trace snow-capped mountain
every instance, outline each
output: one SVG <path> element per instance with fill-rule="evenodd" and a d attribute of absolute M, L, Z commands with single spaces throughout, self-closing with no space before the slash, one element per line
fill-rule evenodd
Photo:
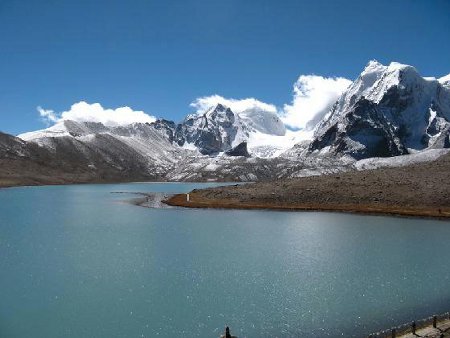
<path fill-rule="evenodd" d="M 358 168 L 366 168 L 368 164 L 358 164 L 361 159 L 395 157 L 392 161 L 398 165 L 404 157 L 407 162 L 433 159 L 442 152 L 433 149 L 450 148 L 450 77 L 436 78 L 423 78 L 413 67 L 396 63 L 385 66 L 373 60 L 339 98 L 332 108 L 311 132 L 296 132 L 288 130 L 275 112 L 254 108 L 236 113 L 223 104 L 217 104 L 204 111 L 188 115 L 180 124 L 162 119 L 151 123 L 137 123 L 121 126 L 109 126 L 96 122 L 62 121 L 47 129 L 23 134 L 11 145 L 9 140 L 0 152 L 3 157 L 14 149 L 30 157 L 38 152 L 41 163 L 43 158 L 69 172 L 82 172 L 89 177 L 122 177 L 150 179 L 187 180 L 256 180 L 314 175 Z M 370 166 L 385 165 L 391 160 L 373 159 Z M 400 155 L 412 154 L 407 158 Z"/>
<path fill-rule="evenodd" d="M 26 184 L 47 184 L 85 182 L 98 182 L 160 179 L 160 175 L 157 170 L 157 166 L 150 166 L 147 159 L 139 154 L 133 149 L 115 141 L 106 135 L 97 134 L 92 137 L 97 142 L 88 144 L 73 137 L 64 136 L 52 138 L 43 143 L 29 142 L 13 136 L 0 133 L 0 179 L 2 183 L 7 185 Z"/>
<path fill-rule="evenodd" d="M 210 108 L 205 114 L 192 114 L 187 116 L 182 123 L 177 126 L 176 133 L 176 140 L 179 146 L 193 146 L 199 150 L 204 155 L 216 154 L 230 149 L 248 138 L 249 129 L 240 116 L 231 111 L 231 109 L 220 104 Z"/>
<path fill-rule="evenodd" d="M 244 122 L 247 125 L 251 132 L 257 132 L 270 135 L 279 136 L 284 136 L 286 133 L 286 128 L 284 124 L 276 113 L 271 111 L 263 110 L 255 108 L 251 108 L 243 111 L 239 113 L 239 116 Z"/>
<path fill-rule="evenodd" d="M 217 104 L 204 113 L 189 114 L 180 124 L 161 119 L 151 123 L 136 123 L 124 126 L 110 127 L 97 122 L 79 122 L 68 120 L 59 122 L 55 125 L 43 130 L 21 134 L 20 138 L 45 150 L 57 157 L 65 154 L 94 171 L 105 164 L 119 171 L 127 172 L 134 171 L 137 166 L 143 175 L 173 179 L 191 180 L 215 178 L 225 180 L 252 180 L 259 177 L 270 178 L 270 171 L 267 166 L 256 170 L 257 175 L 252 173 L 254 165 L 260 162 L 260 158 L 272 157 L 295 144 L 295 138 L 287 132 L 284 125 L 275 113 L 254 109 L 244 111 L 238 114 L 221 104 Z"/>
<path fill-rule="evenodd" d="M 443 85 L 446 81 L 421 77 L 414 67 L 393 62 L 389 66 L 385 66 L 375 61 L 371 61 L 360 75 L 342 95 L 330 111 L 318 125 L 315 130 L 313 139 L 309 145 L 309 152 L 319 151 L 337 155 L 350 155 L 357 159 L 372 157 L 383 157 L 401 155 L 410 153 L 428 148 L 440 148 L 449 147 L 450 123 L 450 90 Z"/>
<path fill-rule="evenodd" d="M 261 157 L 269 157 L 280 148 L 276 141 L 278 139 L 283 139 L 286 133 L 286 128 L 276 113 L 255 108 L 246 110 L 238 114 L 234 112 L 228 107 L 221 104 L 217 104 L 204 113 L 200 113 L 188 115 L 177 127 L 175 136 L 178 144 L 189 149 L 198 149 L 200 153 L 209 155 L 227 151 L 241 143 L 246 142 L 252 154 Z"/>
<path fill-rule="evenodd" d="M 160 120 L 150 123 L 136 123 L 124 126 L 109 127 L 98 122 L 79 122 L 68 120 L 62 121 L 47 129 L 26 133 L 18 136 L 24 140 L 33 142 L 50 149 L 54 148 L 54 144 L 64 138 L 89 144 L 95 141 L 95 136 L 101 135 L 111 137 L 118 141 L 126 144 L 154 162 L 173 163 L 177 161 L 180 154 L 199 153 L 203 155 L 216 155 L 220 153 L 225 153 L 244 142 L 249 143 L 251 149 L 263 146 L 272 149 L 278 149 L 273 142 L 264 142 L 265 139 L 274 138 L 283 138 L 286 132 L 285 126 L 275 113 L 258 110 L 247 110 L 239 114 L 235 113 L 229 108 L 221 104 L 217 104 L 204 113 L 189 114 L 180 124 L 165 120 Z M 254 155 L 258 155 L 258 152 L 254 151 Z"/>
<path fill-rule="evenodd" d="M 161 175 L 171 168 L 185 152 L 173 145 L 175 124 L 169 121 L 161 120 L 151 123 L 136 123 L 125 126 L 109 127 L 97 122 L 77 122 L 68 120 L 62 121 L 51 127 L 43 130 L 19 135 L 21 139 L 35 143 L 53 152 L 60 151 L 72 153 L 89 161 L 95 161 L 90 158 L 91 150 L 97 150 L 97 157 L 118 168 L 128 168 L 128 162 L 133 162 L 142 166 L 149 175 Z M 95 163 L 91 163 L 94 168 Z"/>

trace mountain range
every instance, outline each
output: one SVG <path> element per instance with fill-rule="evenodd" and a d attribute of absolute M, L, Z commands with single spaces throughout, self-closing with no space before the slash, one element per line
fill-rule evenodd
<path fill-rule="evenodd" d="M 276 113 L 254 108 L 237 113 L 222 104 L 214 105 L 204 112 L 189 115 L 179 123 L 162 119 L 149 123 L 135 123 L 124 126 L 109 126 L 101 123 L 63 120 L 46 129 L 22 134 L 16 137 L 0 133 L 0 176 L 5 184 L 27 184 L 145 180 L 226 180 L 249 181 L 306 176 L 329 172 L 405 164 L 433 159 L 445 153 L 450 146 L 450 75 L 439 79 L 422 77 L 414 67 L 394 62 L 387 66 L 371 60 L 356 80 L 345 90 L 326 115 L 309 131 L 289 131 Z"/>

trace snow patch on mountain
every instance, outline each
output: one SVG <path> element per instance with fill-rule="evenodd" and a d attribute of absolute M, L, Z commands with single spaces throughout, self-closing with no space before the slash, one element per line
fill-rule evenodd
<path fill-rule="evenodd" d="M 281 120 L 277 113 L 272 111 L 257 109 L 259 108 L 250 108 L 238 113 L 239 116 L 247 126 L 255 131 L 266 134 L 280 136 L 284 136 L 286 132 L 286 128 L 284 123 Z"/>
<path fill-rule="evenodd" d="M 439 83 L 443 85 L 445 88 L 450 89 L 450 74 L 447 75 L 442 77 L 438 79 Z"/>
<path fill-rule="evenodd" d="M 400 167 L 425 162 L 433 161 L 444 155 L 449 153 L 450 149 L 430 149 L 422 151 L 411 154 L 386 158 L 381 158 L 377 157 L 360 160 L 355 163 L 354 166 L 357 170 L 368 170 L 381 168 L 394 167 Z"/>
<path fill-rule="evenodd" d="M 249 134 L 249 137 L 247 142 L 249 151 L 252 156 L 256 156 L 262 158 L 271 158 L 280 156 L 284 152 L 293 147 L 293 145 L 297 144 L 303 141 L 310 140 L 313 135 L 313 131 L 302 130 L 298 131 L 286 130 L 285 134 L 281 136 L 267 134 L 259 132 L 253 132 Z"/>
<path fill-rule="evenodd" d="M 57 137 L 70 136 L 70 135 L 65 125 L 64 120 L 63 122 L 59 122 L 56 124 L 46 129 L 29 132 L 23 133 L 18 135 L 19 138 L 26 141 L 33 141 L 44 138 L 49 137 Z"/>

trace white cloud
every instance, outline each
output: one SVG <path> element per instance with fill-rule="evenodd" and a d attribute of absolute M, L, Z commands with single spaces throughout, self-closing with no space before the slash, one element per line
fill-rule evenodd
<path fill-rule="evenodd" d="M 240 113 L 246 110 L 256 109 L 273 113 L 278 115 L 284 124 L 295 129 L 303 129 L 310 130 L 321 120 L 345 89 L 351 84 L 350 80 L 341 77 L 333 78 L 326 78 L 321 76 L 311 75 L 301 75 L 293 87 L 293 99 L 291 104 L 285 104 L 282 110 L 271 104 L 265 103 L 254 98 L 238 99 L 225 98 L 219 95 L 215 95 L 198 98 L 190 104 L 199 113 L 204 113 L 211 107 L 220 103 L 230 108 L 233 112 Z"/>
<path fill-rule="evenodd" d="M 54 123 L 58 121 L 58 117 L 54 112 L 53 110 L 48 110 L 41 108 L 43 107 L 38 106 L 37 109 L 41 117 L 44 122 L 45 123 L 49 125 Z"/>
<path fill-rule="evenodd" d="M 305 129 L 312 129 L 324 116 L 345 89 L 351 84 L 350 80 L 341 77 L 333 78 L 326 78 L 321 76 L 311 75 L 301 75 L 298 79 L 293 88 L 293 100 L 291 104 L 285 104 L 281 116 L 283 122 L 287 125 L 293 128 Z"/>
<path fill-rule="evenodd" d="M 240 99 L 226 98 L 219 95 L 205 96 L 196 99 L 189 105 L 196 109 L 198 113 L 204 113 L 211 107 L 220 103 L 228 107 L 234 112 L 239 114 L 245 111 L 256 110 L 278 115 L 283 123 L 292 128 L 310 130 L 326 114 L 342 92 L 350 85 L 351 81 L 341 77 L 333 78 L 311 75 L 301 75 L 293 87 L 293 99 L 291 104 L 285 104 L 282 110 L 273 105 L 251 98 Z M 105 109 L 98 103 L 91 104 L 81 101 L 72 105 L 70 110 L 59 113 L 39 107 L 37 109 L 42 119 L 48 124 L 52 124 L 66 120 L 73 120 L 79 122 L 100 122 L 108 126 L 126 125 L 137 122 L 154 122 L 156 118 L 142 111 L 136 111 L 129 107 L 121 107 L 113 109 Z M 284 126 L 279 133 L 284 133 Z"/>
<path fill-rule="evenodd" d="M 121 107 L 114 109 L 105 109 L 98 103 L 91 104 L 81 101 L 71 106 L 70 110 L 62 112 L 58 115 L 51 110 L 46 110 L 40 107 L 37 108 L 42 118 L 48 123 L 54 123 L 66 120 L 71 120 L 79 122 L 100 122 L 108 126 L 128 125 L 137 122 L 143 123 L 148 122 L 154 122 L 156 118 L 142 111 L 136 111 L 128 107 Z"/>
<path fill-rule="evenodd" d="M 257 109 L 273 113 L 277 113 L 277 109 L 274 105 L 265 103 L 254 98 L 238 99 L 228 99 L 218 95 L 212 95 L 198 98 L 189 105 L 196 109 L 198 113 L 202 113 L 206 112 L 209 108 L 218 104 L 219 103 L 230 108 L 234 112 L 238 114 L 246 110 L 253 109 Z"/>

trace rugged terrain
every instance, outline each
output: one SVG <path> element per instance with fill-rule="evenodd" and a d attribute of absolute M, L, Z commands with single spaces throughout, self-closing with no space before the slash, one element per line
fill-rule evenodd
<path fill-rule="evenodd" d="M 284 180 L 197 190 L 192 191 L 187 202 L 185 194 L 175 195 L 166 202 L 174 206 L 219 208 L 254 209 L 310 210 L 321 210 L 378 213 L 418 216 L 450 217 L 450 152 L 436 160 L 425 163 L 414 164 L 403 167 L 383 168 L 360 171 L 350 171 L 345 173 L 289 179 Z"/>
<path fill-rule="evenodd" d="M 108 148 L 110 143 L 106 136 L 104 136 L 105 145 L 104 149 L 100 148 L 83 147 L 83 152 L 70 151 L 71 147 L 67 147 L 64 139 L 58 139 L 52 151 L 33 142 L 27 142 L 15 137 L 0 132 L 0 187 L 5 187 L 23 185 L 38 185 L 55 184 L 117 182 L 143 180 L 158 180 L 158 175 L 149 173 L 143 163 L 138 161 L 139 157 L 133 157 L 134 152 L 129 150 L 128 158 L 121 157 L 122 163 L 126 162 L 126 166 L 111 165 L 111 162 L 104 160 L 108 157 L 116 164 L 121 162 L 113 156 Z M 99 135 L 99 139 L 104 138 Z"/>
<path fill-rule="evenodd" d="M 237 112 L 219 103 L 205 110 L 190 114 L 179 123 L 162 119 L 149 123 L 134 123 L 122 125 L 86 121 L 60 120 L 47 129 L 22 134 L 17 137 L 2 134 L 0 138 L 0 185 L 44 184 L 146 180 L 175 181 L 262 181 L 300 177 L 390 166 L 397 166 L 433 160 L 445 153 L 441 150 L 450 148 L 450 90 L 448 76 L 439 79 L 422 77 L 414 67 L 393 62 L 388 67 L 371 60 L 356 80 L 346 89 L 328 112 L 309 130 L 287 131 L 277 112 L 256 107 Z M 433 169 L 428 175 L 435 175 Z"/>

